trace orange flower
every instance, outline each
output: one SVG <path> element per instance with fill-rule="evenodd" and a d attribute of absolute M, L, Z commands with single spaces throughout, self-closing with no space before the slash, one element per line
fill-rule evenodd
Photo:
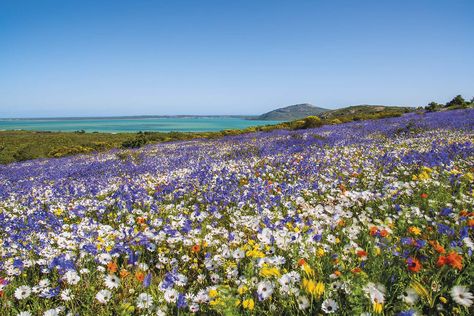
<path fill-rule="evenodd" d="M 450 265 L 454 268 L 460 270 L 462 270 L 462 256 L 457 253 L 454 251 L 453 251 L 448 254 L 447 258 L 449 265 Z"/>
<path fill-rule="evenodd" d="M 297 263 L 299 265 L 297 266 L 302 266 L 306 264 L 306 262 L 304 258 L 300 258 Z"/>
<path fill-rule="evenodd" d="M 445 250 L 443 246 L 438 243 L 440 242 L 434 241 L 429 241 L 429 242 L 431 245 L 435 250 L 437 252 L 441 254 L 444 254 L 445 252 Z"/>
<path fill-rule="evenodd" d="M 408 269 L 413 272 L 419 272 L 421 269 L 421 265 L 418 259 L 414 258 L 408 258 L 407 261 Z"/>
<path fill-rule="evenodd" d="M 145 277 L 145 276 L 144 272 L 138 271 L 135 273 L 135 277 L 139 282 L 143 282 L 143 281 Z"/>
<path fill-rule="evenodd" d="M 354 268 L 350 271 L 355 274 L 356 274 L 361 272 L 362 270 L 358 267 Z"/>
<path fill-rule="evenodd" d="M 387 234 L 389 234 L 387 230 L 383 229 L 380 233 L 381 238 L 382 237 L 385 237 L 389 235 Z"/>
<path fill-rule="evenodd" d="M 138 224 L 144 224 L 145 222 L 145 218 L 141 217 L 137 217 L 137 219 L 136 220 Z"/>
<path fill-rule="evenodd" d="M 376 235 L 376 234 L 378 230 L 379 229 L 375 226 L 372 226 L 370 229 L 370 235 L 372 236 Z"/>
<path fill-rule="evenodd" d="M 121 278 L 124 278 L 128 276 L 129 274 L 129 272 L 125 269 L 121 269 L 119 274 Z"/>
<path fill-rule="evenodd" d="M 423 193 L 419 196 L 422 196 L 420 197 L 424 199 L 428 198 L 428 194 L 427 193 Z"/>
<path fill-rule="evenodd" d="M 473 227 L 474 227 L 474 219 L 469 219 L 467 223 L 468 226 Z"/>
<path fill-rule="evenodd" d="M 439 256 L 438 260 L 437 261 L 437 266 L 440 267 L 441 267 L 448 263 L 447 257 L 443 256 Z"/>
<path fill-rule="evenodd" d="M 116 263 L 114 262 L 110 262 L 107 264 L 107 268 L 109 272 L 114 273 L 118 270 L 118 267 Z"/>
<path fill-rule="evenodd" d="M 360 251 L 356 251 L 358 252 L 356 253 L 358 257 L 365 257 L 367 256 L 367 252 L 363 250 L 358 250 Z"/>
<path fill-rule="evenodd" d="M 194 246 L 193 244 L 191 251 L 192 249 L 192 252 L 196 253 L 200 251 L 201 248 L 200 245 L 196 244 Z"/>
<path fill-rule="evenodd" d="M 440 256 L 437 261 L 437 267 L 441 267 L 447 264 L 456 269 L 461 270 L 462 270 L 462 256 L 455 252 L 455 251 L 451 251 L 447 256 Z"/>
<path fill-rule="evenodd" d="M 337 270 L 333 272 L 335 273 L 334 274 L 339 277 L 341 274 L 342 273 L 338 270 Z"/>

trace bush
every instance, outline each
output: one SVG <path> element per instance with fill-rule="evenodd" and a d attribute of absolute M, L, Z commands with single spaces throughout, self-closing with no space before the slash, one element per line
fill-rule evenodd
<path fill-rule="evenodd" d="M 34 159 L 40 157 L 40 156 L 35 150 L 33 146 L 24 146 L 16 151 L 13 155 L 13 157 L 15 160 L 16 161 L 24 161 Z"/>
<path fill-rule="evenodd" d="M 314 128 L 321 127 L 323 124 L 322 120 L 318 117 L 314 116 L 309 116 L 304 119 L 303 129 Z"/>
<path fill-rule="evenodd" d="M 69 146 L 71 147 L 63 146 L 55 149 L 49 152 L 48 155 L 50 157 L 54 157 L 56 158 L 70 155 L 74 155 L 84 153 L 89 153 L 94 151 L 94 148 L 86 146 L 77 145 L 75 146 Z"/>

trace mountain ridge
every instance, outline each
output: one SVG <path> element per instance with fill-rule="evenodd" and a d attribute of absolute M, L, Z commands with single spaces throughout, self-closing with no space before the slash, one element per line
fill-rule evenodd
<path fill-rule="evenodd" d="M 317 107 L 308 103 L 298 103 L 300 104 L 295 104 L 273 110 L 256 117 L 255 120 L 262 120 L 287 121 L 300 119 L 304 118 L 308 116 L 314 116 L 330 110 L 325 108 Z"/>

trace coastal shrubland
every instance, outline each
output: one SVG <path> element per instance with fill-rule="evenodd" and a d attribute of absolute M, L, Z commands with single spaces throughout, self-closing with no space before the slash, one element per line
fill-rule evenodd
<path fill-rule="evenodd" d="M 398 117 L 325 125 L 316 128 L 276 129 L 221 137 L 146 144 L 139 148 L 115 149 L 105 152 L 50 159 L 33 160 L 0 166 L 0 310 L 2 315 L 316 315 L 472 315 L 474 311 L 473 265 L 474 237 L 474 146 L 474 109 L 427 113 L 408 113 Z"/>

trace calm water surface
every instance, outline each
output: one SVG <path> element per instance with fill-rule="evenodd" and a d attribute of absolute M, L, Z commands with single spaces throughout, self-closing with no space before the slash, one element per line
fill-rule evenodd
<path fill-rule="evenodd" d="M 87 132 L 127 132 L 150 131 L 168 132 L 173 131 L 190 132 L 217 131 L 229 129 L 240 129 L 252 126 L 275 124 L 278 121 L 269 121 L 247 120 L 242 118 L 220 117 L 175 118 L 161 118 L 103 118 L 53 119 L 0 119 L 0 130 L 25 130 L 48 131 L 71 131 L 84 130 Z"/>

